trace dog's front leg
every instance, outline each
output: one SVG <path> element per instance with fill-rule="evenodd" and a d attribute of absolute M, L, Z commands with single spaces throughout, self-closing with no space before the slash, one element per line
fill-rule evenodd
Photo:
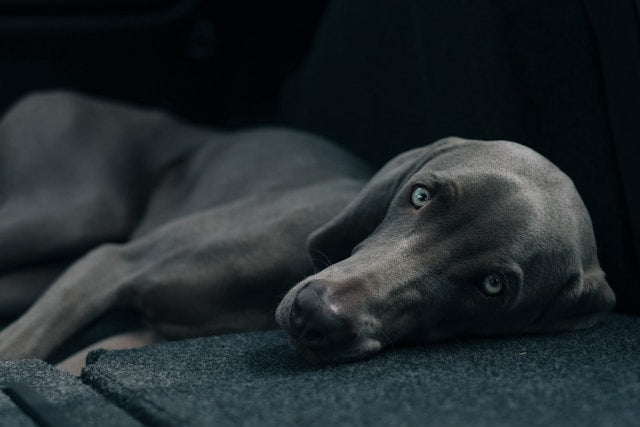
<path fill-rule="evenodd" d="M 66 270 L 34 304 L 29 310 L 0 333 L 0 358 L 5 360 L 30 357 L 45 358 L 69 336 L 119 302 L 121 296 L 128 288 L 131 276 L 135 274 L 121 256 L 120 246 L 115 245 L 103 245 L 90 252 Z"/>

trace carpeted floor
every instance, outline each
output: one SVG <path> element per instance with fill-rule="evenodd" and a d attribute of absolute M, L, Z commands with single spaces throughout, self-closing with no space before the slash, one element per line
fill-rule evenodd
<path fill-rule="evenodd" d="M 140 350 L 94 352 L 81 379 L 144 422 L 155 425 L 338 425 L 531 426 L 565 425 L 570 426 L 637 426 L 640 419 L 640 318 L 614 314 L 603 325 L 590 330 L 554 335 L 455 341 L 433 345 L 391 349 L 378 356 L 362 362 L 324 367 L 310 366 L 294 357 L 281 331 L 231 335 L 164 344 Z"/>

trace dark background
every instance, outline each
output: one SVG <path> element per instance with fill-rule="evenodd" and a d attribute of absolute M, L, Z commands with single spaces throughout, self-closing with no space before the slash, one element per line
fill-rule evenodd
<path fill-rule="evenodd" d="M 551 159 L 574 180 L 592 216 L 602 264 L 618 297 L 618 310 L 640 313 L 639 247 L 640 71 L 639 3 L 625 0 L 609 4 L 599 0 L 447 1 L 391 0 L 309 1 L 83 0 L 0 0 L 0 110 L 28 91 L 46 88 L 71 88 L 88 93 L 166 109 L 190 121 L 224 128 L 276 124 L 306 129 L 331 138 L 378 166 L 399 152 L 450 135 L 486 139 L 510 139 L 529 145 Z"/>

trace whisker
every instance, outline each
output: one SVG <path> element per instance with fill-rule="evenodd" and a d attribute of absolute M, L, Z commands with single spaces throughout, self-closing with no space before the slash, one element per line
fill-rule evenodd
<path fill-rule="evenodd" d="M 324 253 L 321 251 L 317 249 L 312 249 L 313 252 L 318 254 L 322 256 L 326 262 L 324 268 L 326 268 L 332 265 L 332 263 L 328 256 Z M 314 263 L 314 273 L 316 273 L 318 272 Z"/>
<path fill-rule="evenodd" d="M 392 350 L 395 355 L 397 352 L 396 348 L 393 342 L 385 333 L 383 329 L 382 328 L 378 328 L 378 332 L 385 338 Z"/>
<path fill-rule="evenodd" d="M 276 295 L 278 296 L 281 301 L 287 293 L 295 286 L 299 283 L 305 280 L 308 276 L 309 275 L 304 275 L 300 280 L 293 283 L 292 283 L 288 289 Z"/>

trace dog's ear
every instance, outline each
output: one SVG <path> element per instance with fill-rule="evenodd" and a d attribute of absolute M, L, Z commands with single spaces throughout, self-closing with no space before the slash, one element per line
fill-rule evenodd
<path fill-rule="evenodd" d="M 590 327 L 599 322 L 615 305 L 615 295 L 605 279 L 605 275 L 598 264 L 584 273 L 578 273 L 572 276 L 558 291 L 553 297 L 552 301 L 537 321 L 526 332 L 548 332 L 572 330 Z"/>
<path fill-rule="evenodd" d="M 426 146 L 402 153 L 390 161 L 379 171 L 350 203 L 335 217 L 330 221 L 310 234 L 307 243 L 307 248 L 315 266 L 319 268 L 324 268 L 331 264 L 346 258 L 350 255 L 354 247 L 374 231 L 386 215 L 388 208 L 397 191 L 401 185 L 427 162 L 450 147 L 465 142 L 461 138 L 450 137 Z"/>

